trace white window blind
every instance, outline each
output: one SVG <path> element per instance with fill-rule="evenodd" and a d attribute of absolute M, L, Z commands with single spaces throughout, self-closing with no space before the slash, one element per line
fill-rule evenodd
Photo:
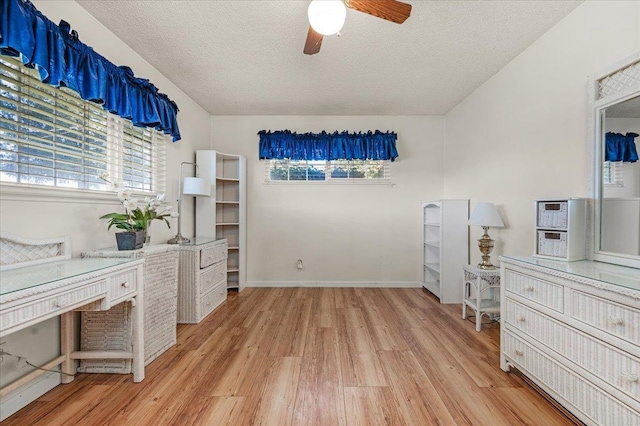
<path fill-rule="evenodd" d="M 603 165 L 603 181 L 604 185 L 611 186 L 623 187 L 624 182 L 623 171 L 623 162 L 613 162 L 605 161 Z"/>
<path fill-rule="evenodd" d="M 166 168 L 165 139 L 163 134 L 154 130 L 136 127 L 130 121 L 108 113 L 97 104 L 83 100 L 72 90 L 55 88 L 40 81 L 36 71 L 24 67 L 18 59 L 0 55 L 0 181 L 5 182 L 102 191 L 109 189 L 99 176 L 108 172 L 110 181 L 116 181 L 135 191 L 152 193 L 165 191 L 165 172 Z"/>
<path fill-rule="evenodd" d="M 391 183 L 390 160 L 342 160 L 320 161 L 299 161 L 283 159 L 281 160 L 266 160 L 265 183 L 301 182 L 326 183 Z"/>

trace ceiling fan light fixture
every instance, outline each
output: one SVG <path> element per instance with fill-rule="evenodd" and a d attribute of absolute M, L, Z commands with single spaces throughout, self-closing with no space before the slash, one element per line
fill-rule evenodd
<path fill-rule="evenodd" d="M 310 4 L 308 10 L 309 23 L 316 32 L 323 35 L 332 35 L 338 33 L 343 26 L 346 18 L 346 8 L 342 0 L 313 0 Z"/>

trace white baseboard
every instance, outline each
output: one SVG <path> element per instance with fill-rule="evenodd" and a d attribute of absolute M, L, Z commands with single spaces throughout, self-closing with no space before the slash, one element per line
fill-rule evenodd
<path fill-rule="evenodd" d="M 403 281 L 387 281 L 383 282 L 369 281 L 247 281 L 245 286 L 250 287 L 317 287 L 328 288 L 332 287 L 341 288 L 420 288 L 422 283 L 421 282 Z"/>
<path fill-rule="evenodd" d="M 19 388 L 0 399 L 0 421 L 4 421 L 5 419 L 57 386 L 61 383 L 60 373 L 56 372 L 49 372 L 42 375 Z"/>

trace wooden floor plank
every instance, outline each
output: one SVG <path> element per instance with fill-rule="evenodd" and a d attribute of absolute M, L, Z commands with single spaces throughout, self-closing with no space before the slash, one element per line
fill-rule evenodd
<path fill-rule="evenodd" d="M 420 365 L 411 351 L 386 351 L 379 354 L 389 381 L 389 387 L 396 397 L 400 411 L 409 424 L 450 425 L 456 425 L 455 421 L 439 394 L 436 388 L 421 368 Z"/>
<path fill-rule="evenodd" d="M 269 369 L 265 385 L 262 391 L 262 395 L 252 420 L 252 424 L 269 426 L 272 425 L 280 425 L 284 426 L 293 424 L 293 412 L 292 407 L 294 407 L 301 366 L 301 358 L 297 357 L 270 357 L 273 361 Z"/>
<path fill-rule="evenodd" d="M 269 288 L 247 288 L 241 293 L 230 291 L 228 301 L 198 324 L 178 326 L 178 343 L 146 367 L 146 379 L 141 383 L 133 383 L 130 375 L 79 374 L 72 383 L 59 386 L 4 421 L 2 425 L 159 425 L 163 424 L 208 425 L 399 425 L 563 425 L 572 424 L 566 417 L 519 378 L 499 370 L 499 323 L 490 323 L 477 334 L 474 322 L 461 319 L 461 305 L 443 305 L 423 289 Z"/>
<path fill-rule="evenodd" d="M 357 426 L 374 426 L 403 425 L 408 423 L 403 418 L 398 409 L 397 402 L 388 387 L 344 387 L 347 424 Z"/>
<path fill-rule="evenodd" d="M 337 309 L 339 344 L 341 348 L 340 354 L 341 356 L 340 363 L 342 370 L 342 378 L 344 386 L 383 386 L 387 383 L 372 339 L 363 316 L 361 308 Z"/>
<path fill-rule="evenodd" d="M 305 355 L 302 359 L 300 378 L 298 385 L 294 410 L 293 424 L 300 425 L 345 425 L 344 397 L 341 374 L 338 338 L 336 329 L 330 328 L 310 328 L 305 349 Z"/>

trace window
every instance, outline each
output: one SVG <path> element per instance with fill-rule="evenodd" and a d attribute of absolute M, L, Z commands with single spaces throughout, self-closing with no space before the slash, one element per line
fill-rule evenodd
<path fill-rule="evenodd" d="M 390 160 L 343 160 L 321 161 L 296 161 L 285 159 L 281 160 L 266 160 L 266 183 L 299 181 L 312 182 L 351 183 L 390 183 Z"/>
<path fill-rule="evenodd" d="M 612 186 L 623 187 L 623 162 L 613 162 L 605 161 L 603 164 L 603 184 L 607 186 Z"/>
<path fill-rule="evenodd" d="M 108 172 L 111 181 L 123 182 L 124 186 L 135 191 L 153 193 L 165 191 L 165 138 L 163 134 L 152 129 L 136 127 L 130 121 L 104 111 L 100 105 L 83 100 L 73 91 L 62 88 L 58 89 L 41 82 L 36 71 L 24 67 L 18 59 L 0 55 L 0 182 L 6 182 L 101 191 L 108 190 L 107 185 L 99 176 Z"/>

